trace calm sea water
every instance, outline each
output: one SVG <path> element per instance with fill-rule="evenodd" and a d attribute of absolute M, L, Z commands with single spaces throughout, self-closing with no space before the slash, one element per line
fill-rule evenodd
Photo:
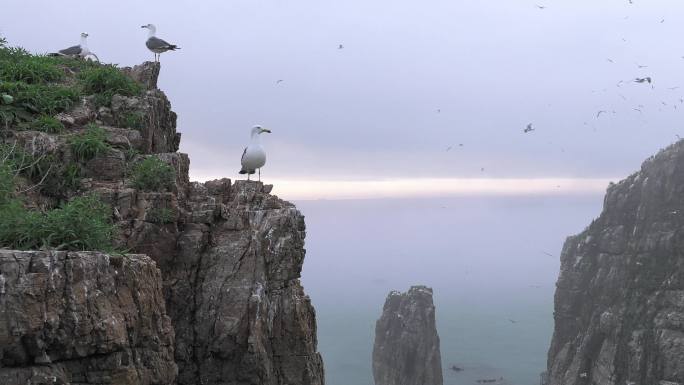
<path fill-rule="evenodd" d="M 601 210 L 602 196 L 515 197 L 406 199 L 295 202 L 307 218 L 307 252 L 302 281 L 317 310 L 319 347 L 324 359 L 327 385 L 372 385 L 371 354 L 373 346 L 375 322 L 380 315 L 386 294 L 393 289 L 405 291 L 412 285 L 423 284 L 433 287 L 444 371 L 445 385 L 475 384 L 477 379 L 504 377 L 503 384 L 530 385 L 539 383 L 539 373 L 545 370 L 547 352 L 553 328 L 553 294 L 559 266 L 559 252 L 566 237 L 582 230 Z M 458 373 L 448 369 L 453 364 L 465 369 Z"/>

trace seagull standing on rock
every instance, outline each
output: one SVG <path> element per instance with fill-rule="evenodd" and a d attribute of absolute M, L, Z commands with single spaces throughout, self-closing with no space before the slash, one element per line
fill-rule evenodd
<path fill-rule="evenodd" d="M 155 36 L 156 32 L 156 27 L 152 24 L 148 24 L 140 27 L 148 29 L 149 34 L 146 43 L 147 48 L 154 53 L 155 62 L 158 62 L 161 54 L 168 51 L 173 51 L 181 48 L 177 46 L 169 43 Z"/>
<path fill-rule="evenodd" d="M 72 46 L 61 50 L 56 53 L 48 54 L 51 56 L 65 56 L 75 58 L 80 58 L 84 59 L 88 56 L 92 56 L 96 58 L 99 63 L 99 58 L 87 48 L 87 37 L 90 36 L 86 33 L 81 33 L 81 40 L 79 45 Z"/>
<path fill-rule="evenodd" d="M 259 180 L 260 182 L 260 168 L 264 166 L 266 162 L 266 154 L 260 142 L 260 134 L 265 133 L 271 133 L 270 130 L 262 128 L 262 127 L 258 125 L 251 128 L 251 143 L 244 149 L 241 160 L 242 167 L 239 173 L 248 175 L 248 180 L 250 180 L 250 175 L 255 173 L 258 169 Z"/>

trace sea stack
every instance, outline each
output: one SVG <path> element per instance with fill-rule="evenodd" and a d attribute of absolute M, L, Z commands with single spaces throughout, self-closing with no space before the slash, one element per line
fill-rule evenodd
<path fill-rule="evenodd" d="M 414 286 L 406 293 L 401 293 L 397 291 L 390 292 L 383 307 L 383 312 L 376 324 L 374 349 L 373 354 L 373 372 L 375 385 L 443 385 L 443 380 L 439 338 L 436 328 L 432 289 L 424 286 Z"/>

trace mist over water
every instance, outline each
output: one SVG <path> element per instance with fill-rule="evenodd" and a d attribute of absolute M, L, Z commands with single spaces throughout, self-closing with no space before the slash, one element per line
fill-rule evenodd
<path fill-rule="evenodd" d="M 307 254 L 302 281 L 316 308 L 319 332 L 319 347 L 325 362 L 327 383 L 331 385 L 368 385 L 373 383 L 371 354 L 373 346 L 375 321 L 380 316 L 386 295 L 391 290 L 407 290 L 411 285 L 424 284 L 434 289 L 438 331 L 440 335 L 445 384 L 472 384 L 476 379 L 504 377 L 507 384 L 520 385 L 537 384 L 539 373 L 545 370 L 547 352 L 553 328 L 553 295 L 559 267 L 559 254 L 565 238 L 581 231 L 600 213 L 602 202 L 600 194 L 583 196 L 477 197 L 327 201 L 298 201 L 297 205 L 307 219 Z M 458 374 L 448 369 L 453 363 L 466 370 Z"/>

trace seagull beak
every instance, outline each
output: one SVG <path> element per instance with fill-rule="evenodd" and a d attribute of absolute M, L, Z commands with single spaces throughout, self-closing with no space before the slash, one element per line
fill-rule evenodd
<path fill-rule="evenodd" d="M 260 132 L 264 133 L 262 132 L 271 133 L 271 130 L 267 129 L 261 129 L 263 130 Z"/>

